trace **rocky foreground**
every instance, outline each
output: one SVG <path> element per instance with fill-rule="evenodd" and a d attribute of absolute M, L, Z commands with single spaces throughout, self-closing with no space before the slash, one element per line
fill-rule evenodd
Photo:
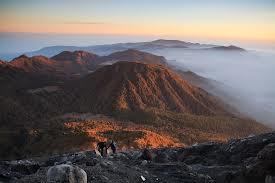
<path fill-rule="evenodd" d="M 208 183 L 209 182 L 234 183 L 245 182 L 254 183 L 258 183 L 262 182 L 271 183 L 275 182 L 275 132 L 263 134 L 258 136 L 252 136 L 242 139 L 231 140 L 226 144 L 211 142 L 198 144 L 185 148 L 172 148 L 154 149 L 149 151 L 139 150 L 130 150 L 126 152 L 122 152 L 106 157 L 102 157 L 98 155 L 93 151 L 88 151 L 59 155 L 22 160 L 0 162 L 0 182 L 55 182 L 57 179 L 62 180 L 66 179 L 66 175 L 70 175 L 71 182 L 88 182 L 114 182 L 118 183 L 133 182 L 196 182 Z"/>

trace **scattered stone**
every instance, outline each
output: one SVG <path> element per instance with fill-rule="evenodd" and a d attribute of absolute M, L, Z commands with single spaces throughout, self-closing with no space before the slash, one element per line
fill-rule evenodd
<path fill-rule="evenodd" d="M 94 159 L 89 160 L 86 162 L 86 166 L 94 166 L 99 163 L 99 160 L 95 159 L 97 158 L 92 158 Z"/>
<path fill-rule="evenodd" d="M 113 162 L 112 161 L 108 161 L 104 160 L 105 161 L 101 161 L 100 164 L 103 168 L 108 168 L 113 165 Z"/>
<path fill-rule="evenodd" d="M 144 181 L 145 183 L 146 179 L 145 177 L 141 175 L 140 178 L 141 176 L 142 181 Z"/>
<path fill-rule="evenodd" d="M 147 160 L 143 160 L 141 163 L 142 166 L 148 165 L 146 164 L 148 163 Z"/>
<path fill-rule="evenodd" d="M 85 154 L 86 158 L 96 158 L 97 156 L 95 151 L 94 150 L 92 151 L 84 151 L 83 153 Z"/>
<path fill-rule="evenodd" d="M 8 163 L 10 167 L 11 172 L 16 172 L 23 175 L 27 175 L 31 174 L 36 173 L 36 172 L 40 167 L 40 165 L 36 162 L 29 160 L 17 160 L 19 161 L 15 160 L 17 161 L 12 161 L 9 163 Z"/>

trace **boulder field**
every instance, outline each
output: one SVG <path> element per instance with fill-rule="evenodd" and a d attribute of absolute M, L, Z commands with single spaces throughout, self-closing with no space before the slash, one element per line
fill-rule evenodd
<path fill-rule="evenodd" d="M 103 183 L 114 182 L 118 183 L 133 182 L 167 182 L 222 183 L 259 183 L 263 182 L 268 183 L 274 183 L 275 177 L 275 132 L 262 134 L 257 136 L 251 136 L 241 139 L 232 139 L 226 143 L 210 142 L 198 144 L 184 148 L 170 148 L 138 150 L 130 150 L 108 155 L 108 157 L 102 157 L 96 154 L 95 151 L 85 151 L 58 155 L 54 155 L 47 157 L 37 157 L 30 159 L 7 161 L 0 162 L 0 182 L 24 182 L 28 183 L 41 182 L 54 182 L 59 177 L 64 178 L 65 182 L 75 183 L 76 182 L 94 182 Z"/>

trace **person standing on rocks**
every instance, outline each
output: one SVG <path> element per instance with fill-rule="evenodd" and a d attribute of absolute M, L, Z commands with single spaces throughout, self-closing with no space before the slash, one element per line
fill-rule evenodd
<path fill-rule="evenodd" d="M 148 161 L 152 161 L 153 158 L 152 155 L 151 151 L 149 149 L 145 148 L 143 151 L 141 156 L 139 157 L 142 159 Z"/>
<path fill-rule="evenodd" d="M 103 158 L 104 157 L 107 155 L 107 147 L 106 142 L 100 142 L 97 144 L 97 148 Z"/>
<path fill-rule="evenodd" d="M 111 143 L 109 144 L 108 149 L 110 146 L 114 155 L 116 152 L 117 146 L 116 148 L 116 144 L 113 139 L 112 141 L 111 139 Z"/>

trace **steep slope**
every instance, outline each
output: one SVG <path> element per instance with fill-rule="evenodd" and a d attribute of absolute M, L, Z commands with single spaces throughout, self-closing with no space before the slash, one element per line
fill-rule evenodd
<path fill-rule="evenodd" d="M 148 53 L 132 49 L 128 49 L 128 50 L 117 52 L 111 54 L 107 56 L 104 56 L 100 58 L 101 62 L 106 62 L 113 63 L 119 61 L 130 61 L 146 63 L 151 64 L 166 64 L 166 60 L 164 57 L 155 55 Z"/>
<path fill-rule="evenodd" d="M 223 109 L 217 100 L 201 89 L 193 86 L 176 74 L 174 73 L 164 66 L 160 65 L 139 63 L 137 62 L 119 62 L 110 66 L 106 66 L 89 75 L 85 78 L 78 80 L 70 86 L 81 100 L 82 97 L 84 103 L 95 112 L 111 113 L 115 111 L 137 111 L 152 108 L 156 108 L 162 110 L 167 110 L 202 115 L 228 114 L 225 109 Z"/>

